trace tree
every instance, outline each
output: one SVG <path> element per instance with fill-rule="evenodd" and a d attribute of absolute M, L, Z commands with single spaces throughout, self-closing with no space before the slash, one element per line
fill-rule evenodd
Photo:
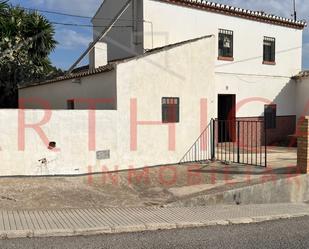
<path fill-rule="evenodd" d="M 17 107 L 18 103 L 18 99 L 17 95 L 18 91 L 17 87 L 31 81 L 45 78 L 55 73 L 55 67 L 52 66 L 48 56 L 54 50 L 57 43 L 54 39 L 55 31 L 51 23 L 44 17 L 37 12 L 27 11 L 19 7 L 13 7 L 5 1 L 0 1 L 0 86 L 0 107 L 7 108 Z"/>

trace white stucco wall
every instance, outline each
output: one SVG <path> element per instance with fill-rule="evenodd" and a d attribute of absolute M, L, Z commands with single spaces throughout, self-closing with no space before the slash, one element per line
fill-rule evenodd
<path fill-rule="evenodd" d="M 215 62 L 215 95 L 222 94 L 236 94 L 236 103 L 248 102 L 235 114 L 239 117 L 246 117 L 259 116 L 263 115 L 264 107 L 265 103 L 258 101 L 252 101 L 255 99 L 263 99 L 277 104 L 278 111 L 278 115 L 296 115 L 295 101 L 296 90 L 294 82 L 290 80 L 290 77 L 298 73 L 301 69 L 302 45 L 302 30 L 264 23 L 226 15 L 219 14 L 202 10 L 174 5 L 154 0 L 144 0 L 144 19 L 152 23 L 153 35 L 150 35 L 150 26 L 144 23 L 144 45 L 145 49 L 149 49 L 153 47 L 158 47 L 207 34 L 214 34 L 216 38 L 215 52 L 213 54 Z M 222 61 L 217 59 L 218 55 L 218 29 L 226 29 L 234 31 L 234 61 Z M 263 36 L 276 37 L 276 65 L 265 65 L 262 63 L 263 59 Z M 218 117 L 216 112 L 214 117 Z M 217 105 L 217 96 L 215 99 Z"/>
<path fill-rule="evenodd" d="M 44 84 L 36 86 L 23 88 L 19 89 L 19 98 L 26 100 L 25 107 L 29 109 L 40 109 L 45 108 L 36 101 L 32 102 L 32 100 L 38 99 L 46 102 L 50 105 L 51 109 L 67 109 L 67 100 L 74 99 L 108 99 L 108 103 L 98 103 L 96 108 L 105 110 L 116 109 L 117 105 L 116 80 L 116 72 L 114 69 L 113 71 L 92 75 L 85 77 L 81 77 L 81 83 L 73 83 L 72 80 L 65 80 L 48 84 Z M 75 109 L 89 109 L 89 104 L 83 101 L 76 101 L 75 105 Z M 114 99 L 114 103 L 110 103 L 110 99 Z"/>
<path fill-rule="evenodd" d="M 105 88 L 101 89 L 99 83 L 104 84 L 105 80 L 109 77 L 111 85 L 117 87 L 117 110 L 96 110 L 96 139 L 97 143 L 95 151 L 89 151 L 88 144 L 89 140 L 88 131 L 89 114 L 87 110 L 51 110 L 51 119 L 47 121 L 41 126 L 49 141 L 55 141 L 60 152 L 55 153 L 47 150 L 41 139 L 33 129 L 27 127 L 25 138 L 25 151 L 18 151 L 18 126 L 20 122 L 17 115 L 23 110 L 0 110 L 0 126 L 3 130 L 0 135 L 1 157 L 0 175 L 81 174 L 89 172 L 87 167 L 91 166 L 91 172 L 101 172 L 103 166 L 107 166 L 110 170 L 119 169 L 137 168 L 162 164 L 178 163 L 197 138 L 215 112 L 215 100 L 214 59 L 214 37 L 208 37 L 155 51 L 146 55 L 117 63 L 114 71 L 90 76 L 86 85 L 83 77 L 81 85 L 73 86 L 71 82 L 62 82 L 22 89 L 21 98 L 33 98 L 37 96 L 47 99 L 61 109 L 64 100 L 75 97 L 78 93 L 91 98 L 96 93 L 101 97 Z M 180 97 L 180 122 L 175 124 L 175 149 L 169 150 L 168 124 L 162 124 L 162 97 Z M 130 104 L 132 98 L 137 100 L 137 121 L 155 121 L 156 125 L 137 125 L 137 149 L 132 151 L 130 145 L 132 137 L 130 123 L 131 112 Z M 26 124 L 34 124 L 40 122 L 48 110 L 25 110 Z M 111 158 L 106 160 L 96 160 L 96 151 L 110 150 Z M 46 157 L 49 162 L 47 167 L 41 170 L 39 160 Z M 207 101 L 207 106 L 201 107 L 201 100 Z M 84 87 L 82 91 L 73 88 L 79 88 Z"/>
<path fill-rule="evenodd" d="M 309 114 L 309 80 L 308 76 L 303 78 L 296 81 L 296 100 L 297 98 L 296 104 L 297 116 L 299 117 L 304 116 L 308 116 Z"/>
<path fill-rule="evenodd" d="M 201 116 L 200 114 L 201 110 L 200 103 L 201 99 L 207 99 L 208 105 L 207 109 L 209 122 L 209 117 L 213 116 L 216 108 L 214 104 L 215 98 L 213 89 L 215 88 L 214 73 L 214 37 L 203 39 L 160 52 L 119 64 L 117 67 L 117 81 L 118 103 L 119 118 L 118 123 L 119 131 L 118 140 L 118 152 L 121 156 L 122 164 L 127 165 L 134 165 L 134 167 L 140 167 L 179 162 L 182 157 L 198 137 L 201 133 L 200 120 Z M 176 130 L 176 148 L 173 152 L 168 150 L 168 128 L 166 124 L 148 125 L 138 125 L 137 132 L 137 151 L 130 151 L 130 113 L 128 109 L 130 106 L 130 99 L 136 99 L 137 103 L 137 120 L 142 121 L 162 121 L 161 97 L 180 97 L 180 122 L 175 124 Z"/>
<path fill-rule="evenodd" d="M 229 62 L 216 60 L 216 72 L 222 71 L 225 72 L 285 76 L 292 76 L 301 71 L 302 45 L 302 30 L 264 23 L 247 19 L 220 14 L 197 9 L 170 4 L 154 0 L 144 0 L 144 19 L 153 24 L 153 37 L 151 34 L 150 25 L 144 24 L 144 48 L 148 49 L 152 48 L 152 42 L 154 47 L 158 47 L 177 42 L 182 41 L 209 34 L 213 34 L 217 37 L 218 29 L 226 29 L 234 31 L 234 62 Z M 263 55 L 263 36 L 276 37 L 276 66 L 262 65 Z M 214 59 L 218 57 L 218 45 L 215 49 Z"/>
<path fill-rule="evenodd" d="M 21 111 L 15 110 L 0 110 L 0 126 L 2 131 L 0 134 L 0 155 L 1 159 L 0 170 L 0 176 L 19 175 L 32 175 L 79 174 L 88 173 L 88 166 L 91 166 L 91 172 L 99 172 L 101 169 L 100 161 L 96 160 L 96 155 L 95 151 L 90 151 L 88 145 L 89 140 L 88 135 L 89 131 L 88 127 L 89 113 L 85 110 L 74 111 L 68 110 L 52 110 L 50 114 L 50 119 L 41 126 L 49 141 L 55 141 L 60 151 L 56 152 L 49 151 L 46 146 L 42 141 L 37 132 L 30 128 L 25 128 L 25 148 L 23 151 L 19 146 L 19 141 L 22 141 L 22 136 L 19 136 L 18 130 L 23 127 L 19 117 L 22 117 Z M 111 154 L 111 158 L 103 161 L 107 164 L 117 159 L 117 140 L 116 123 L 117 125 L 116 111 L 96 111 L 96 125 L 97 129 L 96 136 L 96 144 L 97 150 L 110 150 Z M 24 114 L 25 118 L 25 124 L 35 124 L 40 122 L 45 115 L 49 115 L 49 111 L 37 110 L 25 110 Z M 48 160 L 47 167 L 41 167 L 39 160 L 45 158 Z"/>
<path fill-rule="evenodd" d="M 236 94 L 236 117 L 255 117 L 264 115 L 264 105 L 267 104 L 273 103 L 277 105 L 277 116 L 296 115 L 296 104 L 297 100 L 296 95 L 296 87 L 295 82 L 288 77 L 253 76 L 216 73 L 215 75 L 216 83 L 216 94 Z M 216 97 L 216 105 L 218 100 Z M 217 118 L 217 112 L 215 116 Z"/>

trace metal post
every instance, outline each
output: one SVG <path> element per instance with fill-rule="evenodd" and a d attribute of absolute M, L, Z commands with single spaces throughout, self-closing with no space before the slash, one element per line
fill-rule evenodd
<path fill-rule="evenodd" d="M 294 21 L 297 21 L 297 17 L 296 4 L 296 0 L 293 0 L 294 14 Z"/>
<path fill-rule="evenodd" d="M 237 163 L 240 163 L 240 121 L 237 121 Z"/>
<path fill-rule="evenodd" d="M 265 167 L 267 167 L 267 129 L 265 119 L 264 122 L 264 136 L 265 150 Z"/>
<path fill-rule="evenodd" d="M 215 159 L 215 137 L 216 137 L 215 133 L 216 129 L 215 121 L 213 118 L 211 121 L 211 146 L 212 146 L 211 153 L 211 160 L 214 161 Z"/>

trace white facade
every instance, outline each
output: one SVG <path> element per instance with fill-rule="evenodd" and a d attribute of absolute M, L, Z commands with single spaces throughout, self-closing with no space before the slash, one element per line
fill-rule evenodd
<path fill-rule="evenodd" d="M 99 98 L 104 97 L 104 90 L 99 88 L 106 83 L 116 86 L 117 98 L 117 110 L 96 110 L 96 131 L 95 136 L 97 143 L 94 151 L 89 151 L 88 146 L 89 141 L 88 128 L 89 115 L 88 111 L 80 110 L 49 110 L 52 118 L 41 126 L 50 141 L 55 141 L 61 151 L 56 153 L 48 152 L 46 145 L 32 128 L 26 128 L 26 146 L 25 151 L 18 152 L 18 128 L 17 123 L 18 117 L 18 111 L 11 111 L 0 117 L 4 132 L 0 138 L 4 156 L 1 165 L 0 175 L 23 175 L 40 174 L 40 171 L 36 171 L 39 164 L 38 160 L 45 157 L 53 163 L 48 164 L 47 170 L 43 168 L 43 174 L 80 174 L 87 173 L 90 167 L 92 172 L 100 172 L 103 165 L 114 171 L 116 165 L 120 169 L 137 168 L 162 164 L 178 163 L 207 124 L 214 111 L 213 107 L 215 96 L 212 90 L 215 86 L 213 57 L 215 44 L 214 37 L 209 36 L 149 52 L 148 54 L 116 63 L 114 70 L 107 72 L 81 78 L 81 85 L 75 85 L 69 80 L 46 84 L 20 89 L 20 97 L 24 99 L 33 98 L 47 98 L 53 105 L 62 109 L 66 105 L 65 96 L 61 95 L 63 90 L 75 88 L 66 98 L 74 98 L 74 94 L 86 98 L 93 95 L 95 91 L 100 94 Z M 162 97 L 180 97 L 180 122 L 170 125 L 162 123 Z M 44 116 L 44 110 L 25 110 L 26 124 L 38 123 Z M 96 160 L 96 152 L 110 150 L 110 159 L 102 160 Z M 137 126 L 132 128 L 132 119 L 134 111 L 131 106 L 132 101 L 136 101 Z M 25 107 L 39 109 L 42 106 L 29 103 Z M 13 127 L 5 127 L 7 122 L 17 124 Z M 131 141 L 136 141 L 136 148 L 131 147 Z M 204 105 L 207 99 L 210 106 Z M 131 132 L 136 127 L 137 133 Z M 200 60 L 205 61 L 201 66 Z"/>
<path fill-rule="evenodd" d="M 138 20 L 137 30 L 131 29 L 130 36 L 118 28 L 114 28 L 108 36 L 109 60 L 120 59 L 122 53 L 123 57 L 139 54 L 151 49 L 168 45 L 206 35 L 214 35 L 216 39 L 215 43 L 218 44 L 218 35 L 219 29 L 233 30 L 234 34 L 233 61 L 226 61 L 218 60 L 218 48 L 216 44 L 214 54 L 216 79 L 215 94 L 235 94 L 237 103 L 248 102 L 237 114 L 238 117 L 261 116 L 264 110 L 264 104 L 274 102 L 278 108 L 277 115 L 296 115 L 295 105 L 296 85 L 290 78 L 302 70 L 302 29 L 273 24 L 234 16 L 207 11 L 200 9 L 176 5 L 162 1 L 152 0 L 135 1 L 122 18 L 127 19 Z M 264 36 L 276 38 L 276 65 L 263 65 L 263 40 Z M 93 20 L 93 24 L 98 24 L 106 13 L 116 13 L 114 9 L 110 11 L 111 6 L 116 7 L 112 1 L 106 0 L 98 11 Z M 132 37 L 142 37 L 137 49 Z M 138 12 L 131 11 L 137 6 Z M 94 28 L 94 34 L 98 33 L 98 29 Z M 255 99 L 263 99 L 259 104 Z M 121 20 L 116 26 L 125 21 Z M 139 25 L 143 19 L 143 26 Z M 121 2 L 116 6 L 120 8 Z M 217 98 L 213 100 L 216 104 Z M 217 118 L 217 113 L 213 116 Z"/>
<path fill-rule="evenodd" d="M 298 117 L 307 116 L 309 115 L 309 79 L 308 75 L 306 76 L 296 80 L 296 107 L 297 115 Z"/>
<path fill-rule="evenodd" d="M 48 174 L 76 174 L 87 173 L 90 165 L 91 172 L 99 172 L 104 164 L 111 170 L 120 169 L 126 169 L 132 166 L 136 168 L 162 164 L 177 163 L 194 142 L 211 118 L 218 118 L 218 94 L 232 94 L 236 96 L 236 116 L 240 118 L 255 118 L 263 116 L 264 104 L 277 103 L 277 115 L 287 117 L 293 124 L 300 113 L 301 105 L 305 102 L 307 85 L 297 84 L 290 78 L 301 70 L 302 30 L 295 28 L 260 22 L 152 0 L 134 0 L 131 5 L 104 40 L 107 44 L 107 58 L 113 68 L 105 72 L 80 76 L 77 81 L 71 78 L 20 89 L 20 97 L 25 99 L 38 98 L 47 100 L 53 109 L 66 109 L 68 99 L 116 99 L 112 105 L 103 104 L 97 107 L 96 136 L 98 143 L 94 151 L 88 152 L 85 122 L 89 118 L 83 110 L 67 111 L 57 111 L 52 123 L 44 125 L 48 132 L 49 139 L 56 142 L 64 150 L 58 153 L 58 165 L 55 170 L 50 170 Z M 35 132 L 28 134 L 31 143 L 30 148 L 31 152 L 17 153 L 19 162 L 23 160 L 27 164 L 24 169 L 9 170 L 12 164 L 11 152 L 7 153 L 2 166 L 8 174 L 30 174 L 31 165 L 36 163 L 46 149 L 46 145 L 40 143 Z M 105 0 L 93 20 L 95 38 L 103 29 L 111 20 L 126 1 Z M 233 61 L 218 60 L 218 32 L 220 28 L 234 31 L 234 46 Z M 162 123 L 162 97 L 176 97 L 180 99 L 180 122 L 171 126 Z M 263 36 L 276 37 L 276 65 L 263 65 Z M 110 159 L 96 160 L 96 151 L 110 151 Z M 30 122 L 39 119 L 41 111 L 30 110 Z M 3 144 L 10 144 L 15 135 L 11 130 L 8 136 L 2 137 Z M 36 103 L 26 103 L 25 108 L 38 109 L 43 108 Z M 172 150 L 169 137 L 175 129 L 175 143 Z M 132 108 L 136 102 L 136 119 L 132 124 Z M 13 122 L 16 118 L 15 112 L 5 119 Z M 88 109 L 87 105 L 75 105 L 76 109 Z M 79 134 L 74 139 L 70 139 L 75 133 Z M 71 123 L 66 120 L 66 115 L 71 119 Z"/>
<path fill-rule="evenodd" d="M 96 109 L 101 110 L 115 110 L 117 107 L 116 70 L 112 70 L 101 74 L 94 74 L 84 77 L 80 77 L 72 79 L 67 79 L 37 86 L 35 85 L 19 89 L 19 99 L 25 99 L 24 107 L 28 109 L 43 109 L 64 110 L 68 109 L 68 100 L 74 100 L 75 109 L 80 109 L 85 110 L 90 109 L 89 105 L 92 100 L 97 100 Z"/>

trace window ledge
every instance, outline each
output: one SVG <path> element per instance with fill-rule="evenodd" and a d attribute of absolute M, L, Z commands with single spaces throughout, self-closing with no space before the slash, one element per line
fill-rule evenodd
<path fill-rule="evenodd" d="M 276 65 L 276 62 L 267 61 L 263 61 L 263 64 L 266 65 Z"/>
<path fill-rule="evenodd" d="M 232 57 L 230 57 L 218 56 L 218 60 L 229 61 L 234 61 L 234 58 Z"/>

